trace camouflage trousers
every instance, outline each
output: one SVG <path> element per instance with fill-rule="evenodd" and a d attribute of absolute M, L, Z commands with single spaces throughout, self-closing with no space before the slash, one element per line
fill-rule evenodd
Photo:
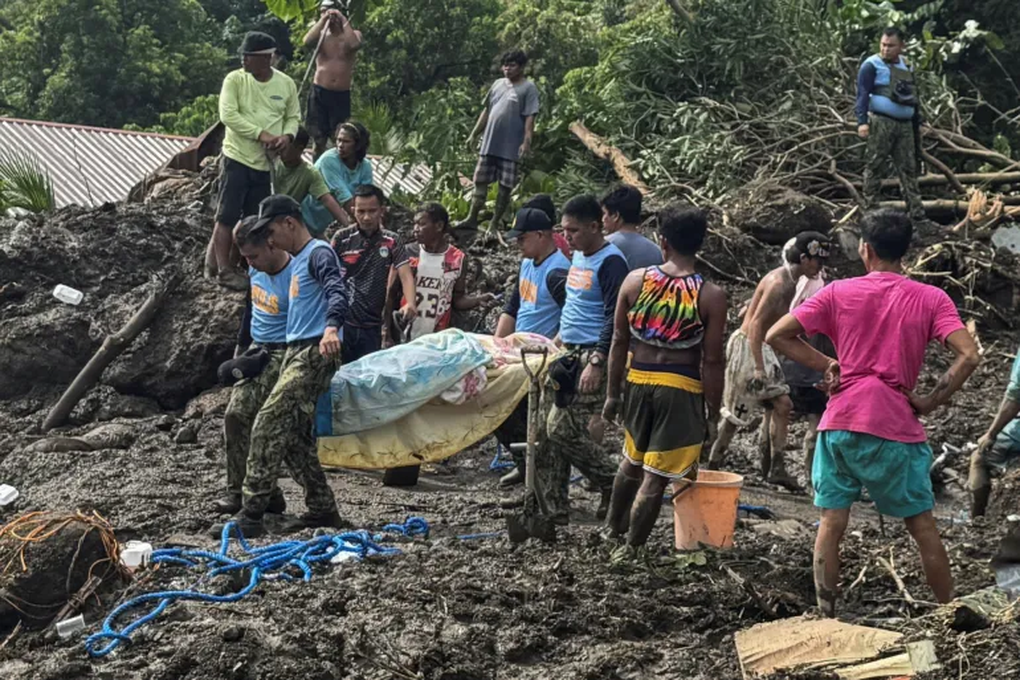
<path fill-rule="evenodd" d="M 270 351 L 269 360 L 263 371 L 256 377 L 238 382 L 231 388 L 231 396 L 224 417 L 224 435 L 228 493 L 241 495 L 243 482 L 246 472 L 252 426 L 259 411 L 275 385 L 279 376 L 285 353 L 283 349 Z"/>
<path fill-rule="evenodd" d="M 313 426 L 317 400 L 328 388 L 330 380 L 336 369 L 336 362 L 321 355 L 317 345 L 289 347 L 282 361 L 279 376 L 258 412 L 253 424 L 243 487 L 244 511 L 251 516 L 258 516 L 265 512 L 282 463 L 286 465 L 295 480 L 304 489 L 306 506 L 312 514 L 328 513 L 336 509 L 336 502 L 313 446 Z"/>
<path fill-rule="evenodd" d="M 554 404 L 555 390 L 547 383 L 542 395 L 542 410 L 546 415 L 544 432 L 539 436 L 536 454 L 536 475 L 539 487 L 549 509 L 553 515 L 569 512 L 569 486 L 571 465 L 575 467 L 598 488 L 604 490 L 611 490 L 618 465 L 613 459 L 614 446 L 605 438 L 601 444 L 594 441 L 589 432 L 589 423 L 594 419 L 600 419 L 606 396 L 606 370 L 602 369 L 603 377 L 596 391 L 586 394 L 577 393 L 574 401 L 563 409 Z M 581 357 L 586 366 L 587 357 L 586 353 Z"/>
<path fill-rule="evenodd" d="M 866 208 L 872 208 L 876 206 L 880 196 L 881 180 L 887 168 L 890 158 L 900 180 L 901 192 L 908 206 L 911 218 L 915 220 L 925 219 L 922 197 L 917 178 L 918 168 L 915 147 L 914 127 L 912 121 L 901 121 L 879 115 L 872 115 L 870 119 L 866 153 L 866 165 L 864 175 L 864 199 Z"/>

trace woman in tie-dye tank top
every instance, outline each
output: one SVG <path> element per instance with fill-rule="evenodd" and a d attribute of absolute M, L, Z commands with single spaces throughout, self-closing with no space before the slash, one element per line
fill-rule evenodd
<path fill-rule="evenodd" d="M 702 247 L 708 223 L 702 210 L 674 205 L 659 212 L 659 241 L 665 264 L 632 271 L 620 289 L 609 361 L 608 392 L 602 418 L 616 420 L 623 390 L 624 459 L 616 476 L 607 523 L 610 535 L 628 538 L 619 551 L 622 558 L 644 546 L 658 517 L 663 493 L 670 481 L 693 481 L 697 476 L 698 463 L 708 424 L 716 422 L 723 390 L 724 343 L 727 302 L 724 290 L 705 280 L 695 271 L 696 253 Z M 628 367 L 628 349 L 633 353 Z"/>

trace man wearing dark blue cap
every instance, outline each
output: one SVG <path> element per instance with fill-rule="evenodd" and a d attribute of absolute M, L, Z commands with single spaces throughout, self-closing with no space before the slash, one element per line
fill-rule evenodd
<path fill-rule="evenodd" d="M 293 140 L 299 125 L 300 114 L 296 84 L 289 76 L 273 68 L 273 59 L 276 52 L 276 41 L 266 33 L 248 32 L 241 46 L 242 68 L 229 73 L 224 80 L 219 99 L 219 116 L 226 129 L 222 148 L 223 156 L 215 227 L 211 240 L 219 283 L 226 288 L 243 291 L 248 287 L 247 278 L 232 265 L 232 230 L 242 217 L 258 213 L 259 202 L 271 194 L 271 155 L 280 151 Z"/>
<path fill-rule="evenodd" d="M 286 460 L 287 467 L 304 490 L 308 512 L 300 518 L 302 527 L 340 527 L 342 523 L 336 507 L 336 502 L 317 457 L 309 443 L 317 400 L 328 388 L 340 356 L 343 324 L 348 301 L 339 261 L 328 243 L 312 237 L 301 220 L 301 206 L 289 196 L 275 195 L 263 200 L 254 230 L 269 229 L 269 243 L 292 254 L 286 327 L 286 350 L 276 383 L 259 410 L 252 427 L 243 492 L 242 510 L 233 517 L 246 537 L 264 534 L 263 515 L 269 505 L 281 464 Z M 221 525 L 213 528 L 213 534 L 222 529 Z"/>
<path fill-rule="evenodd" d="M 565 280 L 571 263 L 559 250 L 553 236 L 553 225 L 546 213 L 540 209 L 524 207 L 519 211 L 507 238 L 515 239 L 522 255 L 518 284 L 504 308 L 497 325 L 496 337 L 505 337 L 515 332 L 529 332 L 555 338 L 559 330 L 560 313 L 565 300 Z"/>
<path fill-rule="evenodd" d="M 524 207 L 519 211 L 507 237 L 515 239 L 522 255 L 518 284 L 506 304 L 497 324 L 496 337 L 505 337 L 515 332 L 529 332 L 555 338 L 559 331 L 560 317 L 566 294 L 565 284 L 570 262 L 559 249 L 554 238 L 553 224 L 547 212 L 537 207 Z M 527 404 L 525 399 L 496 432 L 497 439 L 506 447 L 526 436 Z M 525 460 L 521 453 L 513 452 L 515 468 L 500 479 L 502 487 L 523 483 Z"/>

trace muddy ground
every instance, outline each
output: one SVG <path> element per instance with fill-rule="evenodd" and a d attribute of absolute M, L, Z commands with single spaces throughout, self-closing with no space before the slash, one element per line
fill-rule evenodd
<path fill-rule="evenodd" d="M 810 555 L 815 514 L 807 498 L 767 487 L 756 470 L 754 434 L 745 431 L 734 442 L 729 464 L 745 476 L 744 500 L 798 521 L 802 533 L 792 538 L 764 534 L 754 521 L 740 522 L 733 551 L 706 553 L 703 566 L 673 552 L 671 514 L 666 507 L 651 541 L 657 558 L 648 564 L 611 565 L 594 518 L 596 496 L 574 485 L 571 526 L 560 531 L 558 544 L 512 546 L 504 536 L 464 540 L 457 536 L 498 531 L 505 526 L 499 500 L 517 492 L 501 490 L 489 467 L 494 445 L 491 440 L 423 473 L 420 485 L 407 491 L 382 487 L 377 473 L 334 471 L 329 476 L 344 516 L 356 526 L 374 530 L 412 515 L 425 518 L 432 528 L 429 537 L 399 542 L 403 555 L 316 569 L 311 583 L 267 582 L 248 598 L 230 605 L 177 604 L 104 661 L 89 660 L 81 637 L 59 642 L 39 632 L 0 630 L 0 677 L 13 679 L 412 678 L 454 680 L 557 677 L 598 680 L 652 678 L 723 680 L 741 677 L 732 634 L 755 623 L 810 612 L 814 602 Z M 208 222 L 182 202 L 84 212 L 62 211 L 54 230 L 0 222 L 0 286 L 16 283 L 0 300 L 0 482 L 16 486 L 23 494 L 14 505 L 0 508 L 0 523 L 29 511 L 96 511 L 109 520 L 120 540 L 143 539 L 160 548 L 173 542 L 215 548 L 204 532 L 217 518 L 208 503 L 223 485 L 221 425 L 227 392 L 211 388 L 217 362 L 230 352 L 241 302 L 201 279 L 198 259 Z M 844 619 L 934 637 L 943 668 L 926 678 L 1019 678 L 1020 638 L 1015 617 L 975 632 L 957 633 L 933 604 L 910 540 L 894 520 L 883 523 L 862 503 L 843 549 Z M 118 328 L 142 300 L 150 277 L 170 266 L 183 267 L 188 276 L 160 318 L 76 408 L 71 424 L 56 433 L 72 443 L 43 445 L 37 428 L 63 388 L 111 330 Z M 1011 331 L 980 324 L 986 360 L 952 406 L 927 418 L 933 449 L 976 441 L 999 402 L 1018 339 Z M 1006 528 L 1005 515 L 1020 512 L 1016 495 L 995 497 L 995 521 L 966 522 L 964 489 L 949 482 L 937 509 L 961 594 L 995 584 L 988 562 Z M 728 287 L 733 307 L 751 293 L 744 279 L 755 280 L 778 260 L 778 251 L 731 231 L 719 231 L 705 251 L 706 273 Z M 183 567 L 167 566 L 124 584 L 112 580 L 85 605 L 86 634 L 96 632 L 106 614 L 127 596 L 189 585 L 196 577 Z M 481 287 L 497 291 L 516 268 L 513 254 L 481 239 L 471 250 L 485 259 Z M 67 308 L 48 295 L 57 281 L 86 291 L 83 306 Z M 889 556 L 917 603 L 909 606 L 876 559 Z M 931 384 L 947 364 L 946 354 L 932 349 L 924 381 Z M 796 422 L 790 439 L 794 470 L 803 475 L 797 451 L 804 422 Z M 304 510 L 296 485 L 282 480 L 291 512 Z M 849 260 L 833 263 L 836 272 L 851 275 L 856 265 Z M 963 479 L 967 462 L 960 457 L 949 465 Z M 739 587 L 731 572 L 751 585 Z"/>

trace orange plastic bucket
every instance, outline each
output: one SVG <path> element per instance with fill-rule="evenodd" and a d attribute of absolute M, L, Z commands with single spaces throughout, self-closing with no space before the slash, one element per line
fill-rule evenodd
<path fill-rule="evenodd" d="M 697 479 L 693 485 L 674 499 L 674 523 L 676 548 L 680 550 L 695 550 L 703 545 L 721 548 L 732 547 L 738 511 L 738 501 L 744 478 L 740 475 L 723 471 L 699 470 Z M 674 491 L 688 484 L 682 481 L 674 484 Z"/>

